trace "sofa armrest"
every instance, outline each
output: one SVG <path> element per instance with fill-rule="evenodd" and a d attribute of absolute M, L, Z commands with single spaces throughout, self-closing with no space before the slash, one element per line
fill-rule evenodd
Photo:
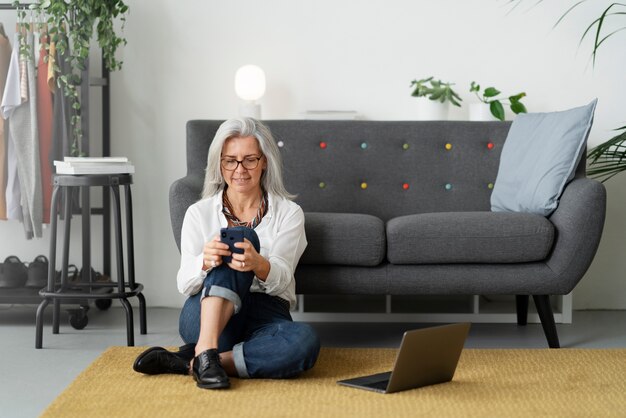
<path fill-rule="evenodd" d="M 604 185 L 597 181 L 587 178 L 577 178 L 570 182 L 564 190 L 558 207 L 549 218 L 556 228 L 555 243 L 552 251 L 546 260 L 546 265 L 556 274 L 560 292 L 557 294 L 567 294 L 572 290 L 584 275 L 591 263 L 598 248 L 604 224 L 606 211 L 606 191 Z"/>
<path fill-rule="evenodd" d="M 182 225 L 187 208 L 200 199 L 202 191 L 204 180 L 202 173 L 198 174 L 191 174 L 177 180 L 171 185 L 169 192 L 170 213 L 172 229 L 177 246 L 180 251 L 180 241 Z"/>

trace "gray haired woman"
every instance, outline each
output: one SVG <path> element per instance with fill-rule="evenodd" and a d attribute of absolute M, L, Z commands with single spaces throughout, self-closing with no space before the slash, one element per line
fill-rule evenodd
<path fill-rule="evenodd" d="M 293 322 L 289 310 L 296 302 L 294 270 L 307 244 L 305 235 L 303 211 L 285 189 L 282 178 L 280 153 L 269 129 L 259 121 L 251 118 L 226 120 L 219 128 L 210 146 L 202 199 L 188 208 L 183 223 L 181 235 L 181 262 L 177 277 L 178 290 L 188 297 L 180 314 L 179 333 L 186 344 L 174 353 L 159 347 L 153 347 L 143 352 L 134 363 L 134 370 L 146 374 L 176 373 L 192 374 L 200 388 L 226 388 L 230 386 L 229 375 L 244 378 L 286 378 L 295 376 L 313 366 L 319 353 L 320 343 L 313 329 L 306 324 Z M 241 252 L 231 252 L 228 245 L 220 241 L 219 231 L 226 227 L 242 232 L 244 240 L 233 245 Z"/>

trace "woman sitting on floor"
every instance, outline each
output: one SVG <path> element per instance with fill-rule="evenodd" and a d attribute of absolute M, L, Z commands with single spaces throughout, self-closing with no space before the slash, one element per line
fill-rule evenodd
<path fill-rule="evenodd" d="M 181 264 L 177 276 L 178 290 L 188 297 L 180 314 L 179 332 L 185 343 L 176 353 L 160 347 L 152 347 L 141 354 L 134 363 L 133 370 L 147 374 L 175 373 L 192 374 L 200 388 L 226 388 L 230 386 L 229 376 L 244 378 L 289 378 L 313 367 L 319 353 L 320 341 L 310 326 L 292 321 L 290 309 L 296 302 L 294 272 L 307 243 L 305 235 L 303 211 L 284 188 L 279 150 L 268 128 L 254 118 L 226 120 L 219 128 L 210 146 L 202 199 L 188 208 L 183 223 L 181 235 Z M 242 253 L 230 253 L 228 245 L 220 242 L 219 231 L 225 227 L 243 230 L 244 242 L 234 244 Z M 232 262 L 226 263 L 223 257 L 232 256 Z"/>

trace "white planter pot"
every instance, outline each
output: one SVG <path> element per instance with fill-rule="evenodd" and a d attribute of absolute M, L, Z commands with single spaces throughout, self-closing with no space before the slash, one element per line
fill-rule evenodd
<path fill-rule="evenodd" d="M 447 120 L 448 116 L 449 108 L 449 102 L 442 103 L 438 101 L 431 100 L 425 97 L 418 97 L 417 100 L 417 120 L 423 121 L 430 120 Z"/>
<path fill-rule="evenodd" d="M 471 103 L 469 106 L 469 121 L 498 121 L 498 119 L 494 117 L 490 110 L 489 104 L 482 103 Z"/>

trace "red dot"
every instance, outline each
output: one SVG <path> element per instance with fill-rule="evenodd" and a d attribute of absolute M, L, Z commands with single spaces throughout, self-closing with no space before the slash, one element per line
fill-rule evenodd
<path fill-rule="evenodd" d="M 494 144 L 491 142 L 490 141 L 487 145 L 488 150 L 489 149 L 493 149 L 494 148 Z"/>
<path fill-rule="evenodd" d="M 409 189 L 409 185 L 408 183 L 404 183 L 402 186 L 404 190 L 408 190 Z"/>
<path fill-rule="evenodd" d="M 325 149 L 327 147 L 327 143 L 325 142 L 320 142 L 319 146 L 320 146 L 321 149 Z"/>

